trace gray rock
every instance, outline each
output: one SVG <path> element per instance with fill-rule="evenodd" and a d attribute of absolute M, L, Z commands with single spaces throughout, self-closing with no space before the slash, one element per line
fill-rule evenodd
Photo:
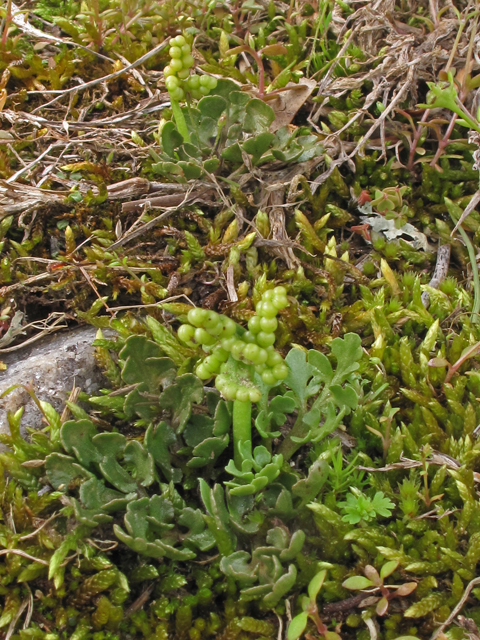
<path fill-rule="evenodd" d="M 92 343 L 95 338 L 96 328 L 86 326 L 55 333 L 33 345 L 0 357 L 7 365 L 7 370 L 0 372 L 0 394 L 13 385 L 32 383 L 35 393 L 39 399 L 49 402 L 60 414 L 63 409 L 65 401 L 74 385 L 87 393 L 92 394 L 108 384 L 96 364 Z M 24 410 L 21 427 L 42 428 L 42 414 L 24 388 L 16 389 L 0 400 L 0 432 L 8 433 L 7 411 L 14 412 L 23 406 Z"/>

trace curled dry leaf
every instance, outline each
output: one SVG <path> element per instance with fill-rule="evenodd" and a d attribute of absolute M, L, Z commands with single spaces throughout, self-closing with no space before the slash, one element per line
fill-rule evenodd
<path fill-rule="evenodd" d="M 276 94 L 274 98 L 268 100 L 268 104 L 272 107 L 275 113 L 275 119 L 270 128 L 271 133 L 277 131 L 282 127 L 290 124 L 298 112 L 307 100 L 317 86 L 316 80 L 301 78 L 298 84 L 289 83 L 284 90 Z"/>

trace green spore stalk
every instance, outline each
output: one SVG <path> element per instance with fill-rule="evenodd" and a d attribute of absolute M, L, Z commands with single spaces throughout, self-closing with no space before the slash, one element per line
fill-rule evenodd
<path fill-rule="evenodd" d="M 190 71 L 195 63 L 192 53 L 192 46 L 191 37 L 187 34 L 177 36 L 170 41 L 169 55 L 171 59 L 169 64 L 164 70 L 165 84 L 170 96 L 171 107 L 178 131 L 185 142 L 190 142 L 190 137 L 186 121 L 180 105 L 181 101 L 185 100 L 188 91 L 194 99 L 200 99 L 216 87 L 218 81 L 210 76 L 205 76 L 190 75 Z"/>
<path fill-rule="evenodd" d="M 276 316 L 280 310 L 288 306 L 285 287 L 278 287 L 265 292 L 256 307 L 256 314 L 248 321 L 248 330 L 244 331 L 230 319 L 215 312 L 201 309 L 192 309 L 188 314 L 189 324 L 182 325 L 178 331 L 178 338 L 190 346 L 200 345 L 208 354 L 196 368 L 196 374 L 200 379 L 205 380 L 215 377 L 215 385 L 226 400 L 233 401 L 233 426 L 234 464 L 239 473 L 247 465 L 253 464 L 252 451 L 251 416 L 252 404 L 260 401 L 262 395 L 260 390 L 254 383 L 255 374 L 259 375 L 265 385 L 274 386 L 287 377 L 289 370 L 282 357 L 274 348 L 275 334 L 278 324 Z"/>

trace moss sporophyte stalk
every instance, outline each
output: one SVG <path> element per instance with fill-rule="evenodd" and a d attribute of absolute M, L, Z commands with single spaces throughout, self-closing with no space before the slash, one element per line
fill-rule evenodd
<path fill-rule="evenodd" d="M 234 459 L 225 469 L 243 483 L 234 481 L 227 483 L 232 495 L 250 495 L 259 491 L 278 476 L 283 460 L 283 455 L 271 455 L 265 446 L 258 446 L 252 453 L 251 416 L 253 403 L 259 403 L 262 397 L 261 386 L 268 390 L 287 378 L 289 370 L 282 357 L 274 348 L 275 334 L 278 324 L 276 316 L 280 310 L 288 306 L 285 287 L 278 287 L 264 292 L 256 307 L 256 314 L 249 321 L 246 331 L 230 319 L 213 311 L 201 309 L 191 309 L 188 314 L 189 323 L 179 327 L 178 338 L 190 346 L 200 345 L 208 355 L 196 366 L 196 375 L 204 381 L 215 377 L 215 385 L 226 400 L 233 401 L 233 433 Z"/>
<path fill-rule="evenodd" d="M 195 63 L 192 53 L 192 44 L 193 38 L 188 34 L 177 36 L 170 41 L 169 55 L 171 59 L 169 64 L 164 70 L 165 84 L 169 93 L 173 115 L 178 129 L 185 142 L 191 142 L 185 118 L 179 103 L 186 99 L 186 95 L 190 94 L 194 99 L 201 99 L 217 86 L 217 80 L 213 77 L 205 75 L 199 76 L 195 74 L 189 75 Z"/>

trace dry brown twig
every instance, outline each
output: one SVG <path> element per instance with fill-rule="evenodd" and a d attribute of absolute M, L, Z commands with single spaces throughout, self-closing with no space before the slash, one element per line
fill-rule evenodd
<path fill-rule="evenodd" d="M 12 21 L 18 28 L 32 37 L 48 40 L 54 43 L 70 46 L 84 50 L 90 54 L 93 54 L 100 58 L 113 63 L 115 61 L 110 58 L 85 46 L 67 39 L 63 39 L 43 31 L 29 24 L 24 13 L 21 8 L 17 6 L 12 1 L 11 5 Z"/>
<path fill-rule="evenodd" d="M 177 201 L 182 198 L 180 202 L 175 206 L 167 207 L 163 204 L 155 204 L 159 201 L 154 198 L 134 203 L 127 203 L 137 205 L 134 209 L 143 208 L 144 210 L 157 207 L 166 208 L 163 213 L 146 223 L 132 231 L 130 229 L 118 240 L 109 247 L 111 251 L 151 229 L 155 227 L 158 223 L 163 221 L 174 213 L 182 209 L 187 203 L 190 204 L 207 193 L 205 192 L 194 192 L 193 187 L 183 196 L 162 196 L 159 198 L 175 198 Z M 134 207 L 126 207 L 122 210 L 130 210 Z M 141 216 L 134 225 L 140 224 Z M 162 203 L 166 201 L 162 199 Z"/>
<path fill-rule="evenodd" d="M 40 91 L 31 91 L 27 93 L 30 95 L 40 94 L 45 95 L 56 95 L 56 97 L 50 101 L 32 110 L 31 113 L 34 114 L 48 106 L 50 106 L 55 103 L 63 97 L 75 92 L 82 91 L 96 86 L 105 82 L 110 81 L 139 66 L 167 47 L 169 43 L 169 39 L 167 39 L 129 65 L 117 71 L 102 77 L 82 84 L 77 86 L 62 90 Z"/>
<path fill-rule="evenodd" d="M 30 599 L 28 596 L 22 603 L 19 607 L 12 619 L 8 628 L 7 632 L 5 636 L 5 640 L 9 640 L 13 634 L 15 630 L 16 625 L 18 621 L 29 604 L 30 603 Z M 30 596 L 31 598 L 31 593 Z"/>
<path fill-rule="evenodd" d="M 146 587 L 140 595 L 127 609 L 124 614 L 124 618 L 127 619 L 134 613 L 139 610 L 143 608 L 148 601 L 156 583 L 152 582 L 151 584 Z"/>
<path fill-rule="evenodd" d="M 309 119 L 312 124 L 327 112 L 325 106 L 329 96 L 340 97 L 347 91 L 364 86 L 365 81 L 373 81 L 373 88 L 366 97 L 363 109 L 357 111 L 341 129 L 328 136 L 329 140 L 337 138 L 361 117 L 379 97 L 380 91 L 384 92 L 383 104 L 384 109 L 352 151 L 345 153 L 340 143 L 340 152 L 335 158 L 327 171 L 317 177 L 312 188 L 313 192 L 327 179 L 335 167 L 346 163 L 355 171 L 352 159 L 366 148 L 375 131 L 379 130 L 382 154 L 384 158 L 387 151 L 385 129 L 387 121 L 400 103 L 406 100 L 417 102 L 417 86 L 419 80 L 437 80 L 435 70 L 452 63 L 456 47 L 466 36 L 459 27 L 459 21 L 446 16 L 444 11 L 442 17 L 432 20 L 432 31 L 424 36 L 421 30 L 399 22 L 394 16 L 394 1 L 378 0 L 361 7 L 345 21 L 338 35 L 338 41 L 342 41 L 347 29 L 351 29 L 347 42 L 343 43 L 339 56 L 344 55 L 348 48 L 347 43 L 353 43 L 371 58 L 364 63 L 368 71 L 351 76 L 335 78 L 331 66 L 319 85 L 319 94 L 326 98 Z M 439 7 L 437 0 L 430 0 L 429 7 L 430 13 Z M 417 143 L 423 128 L 419 128 L 415 133 Z M 395 88 L 396 92 L 389 101 L 388 96 Z M 453 46 L 454 32 L 457 37 Z M 373 61 L 381 61 L 373 66 Z"/>
<path fill-rule="evenodd" d="M 429 287 L 437 289 L 446 277 L 447 276 L 450 263 L 451 245 L 445 244 L 438 247 L 436 263 L 435 269 L 432 277 L 429 283 Z M 430 296 L 427 290 L 421 294 L 421 299 L 425 307 L 428 308 L 430 300 Z"/>
<path fill-rule="evenodd" d="M 25 325 L 21 326 L 21 331 L 11 337 L 10 342 L 18 335 L 25 332 L 28 329 L 39 329 L 39 332 L 30 338 L 20 344 L 10 347 L 4 348 L 0 348 L 0 354 L 12 352 L 24 347 L 35 342 L 41 338 L 54 332 L 67 327 L 67 324 L 63 324 L 67 318 L 67 314 L 62 312 L 53 312 L 44 320 L 31 322 Z M 5 336 L 0 340 L 0 344 L 5 344 L 1 341 L 7 336 Z"/>

